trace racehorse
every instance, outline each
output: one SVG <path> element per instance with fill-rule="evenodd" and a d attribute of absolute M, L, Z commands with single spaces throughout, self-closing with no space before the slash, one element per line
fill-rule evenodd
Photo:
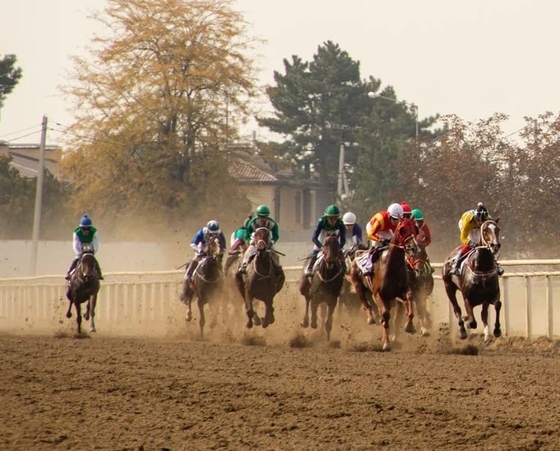
<path fill-rule="evenodd" d="M 418 249 L 415 254 L 407 253 L 407 264 L 409 280 L 409 286 L 413 301 L 416 307 L 416 311 L 420 321 L 420 336 L 427 336 L 431 327 L 431 321 L 429 313 L 427 310 L 427 299 L 432 294 L 434 287 L 434 280 L 430 266 L 428 263 L 428 256 L 424 246 L 418 245 Z"/>
<path fill-rule="evenodd" d="M 248 263 L 246 274 L 236 273 L 236 281 L 238 289 L 245 301 L 246 314 L 248 319 L 246 325 L 247 328 L 252 328 L 253 324 L 260 325 L 264 328 L 275 322 L 273 303 L 274 296 L 282 289 L 285 280 L 285 276 L 282 270 L 274 264 L 270 247 L 271 233 L 269 229 L 265 227 L 259 227 L 254 234 L 254 240 L 256 248 L 256 254 L 252 260 Z M 253 308 L 253 301 L 255 298 L 261 300 L 265 306 L 265 315 L 261 318 L 257 315 Z"/>
<path fill-rule="evenodd" d="M 363 272 L 358 263 L 361 256 L 372 257 L 367 253 L 358 253 L 352 265 L 350 273 L 353 285 L 367 315 L 368 324 L 375 324 L 372 306 L 366 295 L 370 292 L 380 314 L 383 327 L 383 350 L 389 350 L 389 336 L 390 312 L 393 301 L 398 297 L 406 309 L 407 321 L 405 330 L 412 334 L 415 330 L 412 320 L 414 316 L 411 296 L 407 293 L 409 284 L 408 280 L 407 265 L 405 259 L 405 248 L 417 245 L 415 237 L 418 231 L 415 222 L 407 217 L 398 222 L 392 239 L 388 244 L 388 248 L 377 250 L 381 253 L 373 265 L 373 275 Z"/>
<path fill-rule="evenodd" d="M 83 252 L 78 261 L 75 269 L 70 277 L 66 294 L 69 301 L 69 305 L 66 314 L 67 319 L 72 317 L 72 305 L 75 305 L 77 326 L 77 333 L 81 335 L 81 325 L 82 321 L 81 304 L 87 301 L 86 310 L 83 317 L 87 321 L 91 319 L 90 326 L 90 332 L 96 332 L 94 317 L 98 294 L 100 287 L 99 275 L 97 271 L 98 265 L 93 253 L 93 248 L 84 246 Z"/>
<path fill-rule="evenodd" d="M 191 304 L 192 300 L 196 295 L 199 314 L 199 320 L 200 336 L 203 337 L 204 327 L 206 322 L 204 309 L 206 304 L 209 306 L 212 316 L 210 327 L 213 328 L 217 325 L 217 312 L 218 308 L 214 299 L 223 295 L 223 282 L 224 280 L 222 268 L 222 251 L 221 251 L 218 237 L 212 237 L 209 242 L 206 254 L 202 260 L 197 266 L 193 274 L 191 283 L 183 282 L 183 288 L 181 296 L 181 301 L 187 305 L 186 321 L 191 321 L 192 317 Z"/>
<path fill-rule="evenodd" d="M 454 262 L 457 257 L 461 247 L 456 248 L 448 257 L 442 267 L 442 277 L 447 295 L 450 301 L 457 319 L 459 328 L 459 336 L 462 340 L 467 338 L 467 332 L 465 328 L 465 320 L 469 329 L 477 329 L 477 322 L 474 317 L 473 308 L 482 305 L 481 317 L 484 327 L 484 341 L 488 343 L 491 339 L 488 324 L 488 308 L 490 304 L 494 305 L 496 315 L 493 333 L 495 337 L 501 337 L 501 327 L 499 317 L 501 309 L 499 278 L 497 271 L 498 267 L 495 258 L 501 246 L 499 232 L 498 219 L 485 221 L 480 228 L 481 244 L 470 251 L 464 259 L 460 269 L 460 276 L 454 275 L 451 272 Z M 461 310 L 458 304 L 456 294 L 457 290 L 461 291 L 467 316 L 463 318 Z"/>
<path fill-rule="evenodd" d="M 327 335 L 327 340 L 330 341 L 330 334 L 332 329 L 333 315 L 342 286 L 345 274 L 344 267 L 339 258 L 340 249 L 338 237 L 331 235 L 325 239 L 322 248 L 322 258 L 319 259 L 318 266 L 310 283 L 308 276 L 304 275 L 300 278 L 299 288 L 300 292 L 305 298 L 305 312 L 302 324 L 303 327 L 309 327 L 309 310 L 311 306 L 311 328 L 317 328 L 317 313 L 318 307 L 322 302 L 326 303 L 328 309 L 325 322 L 325 328 Z"/>

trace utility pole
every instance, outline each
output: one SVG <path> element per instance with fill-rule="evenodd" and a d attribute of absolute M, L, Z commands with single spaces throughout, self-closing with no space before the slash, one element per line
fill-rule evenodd
<path fill-rule="evenodd" d="M 43 183 L 44 177 L 44 159 L 46 141 L 47 123 L 47 117 L 43 115 L 40 146 L 39 151 L 39 165 L 37 177 L 36 196 L 35 201 L 32 244 L 31 271 L 32 275 L 36 275 L 37 271 L 38 241 L 39 241 L 40 224 L 42 204 Z"/>
<path fill-rule="evenodd" d="M 344 172 L 345 150 L 345 146 L 343 142 L 340 142 L 339 157 L 338 177 L 337 192 L 339 199 L 341 199 L 344 192 L 344 186 L 343 182 L 344 178 Z"/>

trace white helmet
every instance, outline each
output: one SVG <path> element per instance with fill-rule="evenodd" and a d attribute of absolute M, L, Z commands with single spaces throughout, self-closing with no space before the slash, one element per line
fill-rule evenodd
<path fill-rule="evenodd" d="M 393 203 L 388 207 L 387 211 L 390 217 L 395 218 L 393 219 L 398 219 L 402 218 L 403 214 L 403 210 L 402 206 L 398 203 Z"/>
<path fill-rule="evenodd" d="M 356 223 L 356 216 L 355 214 L 351 212 L 348 212 L 343 215 L 343 223 L 346 225 L 352 225 Z"/>

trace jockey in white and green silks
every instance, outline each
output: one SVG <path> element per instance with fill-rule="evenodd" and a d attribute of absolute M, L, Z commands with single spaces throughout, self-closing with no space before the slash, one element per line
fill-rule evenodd
<path fill-rule="evenodd" d="M 78 228 L 75 229 L 73 233 L 73 249 L 75 254 L 75 258 L 72 262 L 70 267 L 66 275 L 66 280 L 70 280 L 71 274 L 75 268 L 83 252 L 83 248 L 84 244 L 91 244 L 95 256 L 99 248 L 99 237 L 97 229 L 93 226 L 91 218 L 87 215 L 84 215 L 80 220 Z M 100 280 L 104 279 L 98 262 L 97 265 L 97 270 Z"/>

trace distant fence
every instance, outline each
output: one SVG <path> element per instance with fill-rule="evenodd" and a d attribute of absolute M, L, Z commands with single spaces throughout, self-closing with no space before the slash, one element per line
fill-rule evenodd
<path fill-rule="evenodd" d="M 178 300 L 181 287 L 183 271 L 153 271 L 149 272 L 123 272 L 107 273 L 101 287 L 97 312 L 98 319 L 105 322 L 105 330 L 110 329 L 114 333 L 121 333 L 128 330 L 150 335 L 154 334 L 161 335 L 161 324 L 174 319 L 176 315 L 182 315 L 182 307 Z M 560 307 L 555 299 L 560 299 L 560 271 L 542 270 L 540 268 L 560 265 L 560 260 L 531 260 L 515 261 L 500 261 L 507 269 L 501 280 L 503 307 L 503 330 L 506 335 L 522 335 L 526 337 L 545 336 L 551 338 L 560 334 Z M 52 330 L 53 326 L 68 320 L 63 316 L 67 306 L 65 294 L 66 285 L 62 275 L 0 279 L 0 331 L 21 330 Z M 446 322 L 455 328 L 456 322 L 443 288 L 439 271 L 435 271 L 436 285 L 429 307 L 434 322 Z M 301 273 L 301 266 L 283 267 L 287 275 L 287 286 L 279 295 L 283 304 L 303 308 L 302 300 L 296 288 L 296 283 Z M 494 312 L 491 307 L 489 321 L 493 321 Z M 475 314 L 479 320 L 480 309 L 476 308 Z M 441 268 L 442 264 L 432 264 L 437 268 Z"/>

